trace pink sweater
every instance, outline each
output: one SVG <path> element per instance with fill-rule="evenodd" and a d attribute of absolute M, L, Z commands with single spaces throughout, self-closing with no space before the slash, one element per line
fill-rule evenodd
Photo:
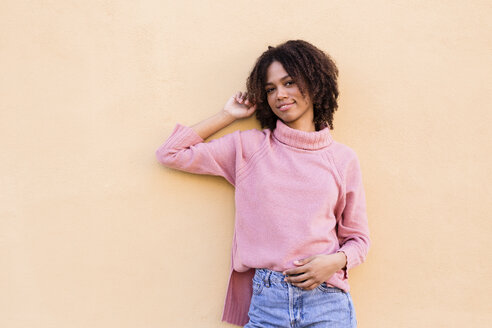
<path fill-rule="evenodd" d="M 319 254 L 331 254 L 341 250 L 347 255 L 347 265 L 327 280 L 327 284 L 349 291 L 347 271 L 365 260 L 370 244 L 365 198 L 359 161 L 355 152 L 347 146 L 333 140 L 328 127 L 316 132 L 306 132 L 291 128 L 278 119 L 273 134 L 268 128 L 261 131 L 254 129 L 243 131 L 238 130 L 206 143 L 192 128 L 177 124 L 169 137 L 156 151 L 158 161 L 168 167 L 188 172 L 222 176 L 235 187 L 235 201 L 236 209 L 231 261 L 231 269 L 222 320 L 242 327 L 249 321 L 248 314 L 252 293 L 252 280 L 255 268 L 266 268 L 277 271 L 296 267 L 293 261 Z"/>

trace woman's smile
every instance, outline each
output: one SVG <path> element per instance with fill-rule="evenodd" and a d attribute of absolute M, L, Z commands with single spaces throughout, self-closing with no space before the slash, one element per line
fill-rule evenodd
<path fill-rule="evenodd" d="M 292 102 L 290 103 L 282 104 L 278 106 L 278 109 L 281 111 L 285 111 L 292 107 L 292 105 L 296 102 Z"/>

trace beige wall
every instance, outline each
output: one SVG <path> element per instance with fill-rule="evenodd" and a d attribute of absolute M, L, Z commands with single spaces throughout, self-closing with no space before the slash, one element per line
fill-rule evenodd
<path fill-rule="evenodd" d="M 233 327 L 220 321 L 227 283 L 234 217 L 234 190 L 224 179 L 172 171 L 159 165 L 153 154 L 178 122 L 188 126 L 217 112 L 234 92 L 244 88 L 245 79 L 257 57 L 269 46 L 297 37 L 311 42 L 334 56 L 340 70 L 340 107 L 335 117 L 335 139 L 355 149 L 361 161 L 373 244 L 366 262 L 350 271 L 350 282 L 360 328 L 401 327 L 485 327 L 492 321 L 491 191 L 492 2 L 488 1 L 308 1 L 300 6 L 299 1 L 29 1 L 2 0 L 0 8 L 0 327 Z M 233 124 L 212 138 L 240 129 L 260 128 L 253 117 Z"/>

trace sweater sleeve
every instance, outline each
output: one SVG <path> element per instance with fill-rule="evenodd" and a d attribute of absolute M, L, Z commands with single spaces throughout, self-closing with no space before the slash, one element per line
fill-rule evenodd
<path fill-rule="evenodd" d="M 237 165 L 242 165 L 240 157 L 241 153 L 240 131 L 238 130 L 213 140 L 206 142 L 190 127 L 177 123 L 171 134 L 168 138 L 156 151 L 157 160 L 162 164 L 167 167 L 191 173 L 215 175 L 224 177 L 229 182 L 235 186 Z"/>
<path fill-rule="evenodd" d="M 352 152 L 352 157 L 343 171 L 343 178 L 345 185 L 345 199 L 344 206 L 337 224 L 337 233 L 340 246 L 339 252 L 344 252 L 347 258 L 347 265 L 343 268 L 344 274 L 344 278 L 348 277 L 347 271 L 365 261 L 370 245 L 369 231 L 366 210 L 366 203 L 359 160 L 354 152 Z"/>

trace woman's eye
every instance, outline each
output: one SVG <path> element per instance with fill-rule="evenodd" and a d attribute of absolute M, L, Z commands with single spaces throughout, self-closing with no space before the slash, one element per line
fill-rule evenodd
<path fill-rule="evenodd" d="M 273 92 L 273 88 L 268 88 L 270 89 L 266 89 L 266 92 L 267 94 L 271 92 L 272 90 Z"/>
<path fill-rule="evenodd" d="M 291 80 L 292 81 L 288 81 L 287 80 L 286 85 L 294 84 L 295 82 Z"/>

